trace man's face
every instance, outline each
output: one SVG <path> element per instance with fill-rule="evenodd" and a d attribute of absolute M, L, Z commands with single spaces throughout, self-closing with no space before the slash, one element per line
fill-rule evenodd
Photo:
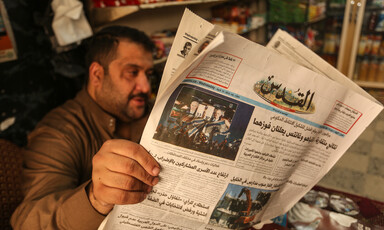
<path fill-rule="evenodd" d="M 105 73 L 102 83 L 101 89 L 96 91 L 95 96 L 97 101 L 106 111 L 115 116 L 121 121 L 126 122 L 141 118 L 144 114 L 150 95 L 151 86 L 150 85 L 149 78 L 153 71 L 153 63 L 152 54 L 144 50 L 141 45 L 126 41 L 120 41 L 117 50 L 116 58 L 110 62 L 108 69 L 108 73 Z"/>
<path fill-rule="evenodd" d="M 216 109 L 214 112 L 214 116 L 216 120 L 217 119 L 218 120 L 222 114 L 221 110 L 220 109 Z"/>
<path fill-rule="evenodd" d="M 191 101 L 190 109 L 190 113 L 194 113 L 198 107 L 199 103 L 197 101 L 193 101 L 192 103 Z"/>
<path fill-rule="evenodd" d="M 188 54 L 191 49 L 191 45 L 186 44 L 184 47 L 185 54 Z"/>

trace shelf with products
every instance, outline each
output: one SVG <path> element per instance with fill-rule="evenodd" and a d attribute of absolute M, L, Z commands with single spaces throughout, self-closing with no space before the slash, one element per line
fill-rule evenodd
<path fill-rule="evenodd" d="M 367 87 L 380 88 L 384 88 L 384 54 L 379 55 L 358 55 L 356 59 L 355 70 L 352 79 L 357 82 L 360 86 Z"/>
<path fill-rule="evenodd" d="M 265 33 L 264 27 L 266 23 L 266 0 L 245 0 L 243 1 L 229 1 L 215 6 L 211 8 L 211 17 L 210 22 L 216 25 L 218 25 L 227 30 L 234 33 L 237 33 L 257 43 L 262 44 L 266 44 L 265 37 Z"/>
<path fill-rule="evenodd" d="M 85 7 L 86 13 L 92 27 L 95 32 L 106 26 L 113 25 L 122 25 L 139 29 L 151 37 L 157 48 L 154 57 L 155 77 L 152 83 L 152 91 L 156 92 L 162 73 L 164 67 L 169 53 L 181 18 L 186 7 L 201 17 L 209 21 L 214 22 L 212 15 L 212 8 L 216 6 L 230 2 L 235 5 L 238 4 L 246 5 L 249 3 L 259 9 L 263 8 L 262 5 L 266 5 L 266 0 L 245 0 L 241 1 L 235 0 L 177 0 L 172 1 L 160 0 L 85 0 Z M 249 20 L 246 28 L 239 26 L 236 32 L 247 38 L 252 37 L 256 39 L 249 39 L 260 43 L 265 42 L 265 36 L 266 32 L 261 29 L 265 24 L 266 10 L 262 14 L 260 9 L 249 14 Z M 256 31 L 263 36 L 254 35 Z M 256 40 L 261 37 L 262 41 Z M 239 14 L 240 18 L 243 15 Z"/>
<path fill-rule="evenodd" d="M 278 28 L 286 31 L 316 53 L 321 53 L 324 41 L 324 33 L 323 33 L 327 19 L 327 1 L 323 0 L 295 0 L 291 1 L 285 0 L 270 0 L 268 3 L 268 8 L 267 39 L 269 41 Z"/>
<path fill-rule="evenodd" d="M 91 23 L 94 27 L 101 26 L 104 24 L 113 22 L 124 17 L 132 14 L 139 11 L 159 8 L 163 8 L 177 6 L 186 6 L 204 4 L 210 4 L 221 3 L 229 0 L 192 0 L 176 1 L 152 0 L 148 1 L 142 0 L 141 1 L 137 0 L 132 1 L 126 0 L 87 0 L 87 10 Z M 142 2 L 149 2 L 143 4 Z"/>
<path fill-rule="evenodd" d="M 363 19 L 360 37 L 359 37 L 356 54 L 354 70 L 353 71 L 352 78 L 356 83 L 362 87 L 371 88 L 377 88 L 384 89 L 384 3 L 380 3 L 380 5 L 374 4 L 372 2 L 366 6 L 365 13 Z"/>
<path fill-rule="evenodd" d="M 224 15 L 216 15 L 213 17 L 215 7 L 220 5 L 231 4 L 234 6 L 239 5 L 243 7 L 232 7 L 237 10 L 237 23 L 244 15 L 243 9 L 247 11 L 246 18 L 247 26 L 245 27 L 239 23 L 231 28 L 237 28 L 235 32 L 240 34 L 245 37 L 257 30 L 265 24 L 265 9 L 263 14 L 260 13 L 260 8 L 263 8 L 261 2 L 265 4 L 266 0 L 245 0 L 240 2 L 235 0 L 201 0 L 179 1 L 165 1 L 145 0 L 139 2 L 148 2 L 147 4 L 129 5 L 120 4 L 120 6 L 111 6 L 111 4 L 105 7 L 100 7 L 102 1 L 106 2 L 111 0 L 88 0 L 88 14 L 92 25 L 95 31 L 104 26 L 113 24 L 124 25 L 139 29 L 143 31 L 151 37 L 157 46 L 157 51 L 154 58 L 155 67 L 161 70 L 166 61 L 176 33 L 176 29 L 184 11 L 185 7 L 187 7 L 198 15 L 213 23 L 217 22 L 219 17 Z M 134 2 L 127 0 L 112 0 L 115 2 Z M 264 35 L 256 37 L 262 37 L 265 41 L 265 32 L 260 32 Z M 230 29 L 223 24 L 224 29 Z M 247 7 L 252 4 L 252 9 Z"/>
<path fill-rule="evenodd" d="M 123 25 L 139 29 L 149 35 L 155 42 L 158 47 L 159 53 L 158 51 L 155 57 L 155 65 L 160 67 L 166 62 L 166 58 L 172 44 L 176 29 L 184 11 L 185 7 L 187 7 L 197 14 L 205 18 L 210 18 L 211 13 L 210 8 L 217 5 L 231 0 L 187 0 L 183 1 L 147 0 L 136 0 L 132 1 L 126 0 L 87 0 L 87 10 L 90 21 L 95 32 L 106 25 Z M 146 2 L 146 4 L 140 4 L 132 5 L 132 3 L 143 3 Z"/>
<path fill-rule="evenodd" d="M 373 4 L 370 5 L 366 7 L 366 11 L 380 11 L 384 10 L 384 6 L 380 5 L 371 5 Z"/>
<path fill-rule="evenodd" d="M 325 0 L 269 0 L 268 3 L 268 22 L 275 23 L 302 24 L 313 23 L 323 19 L 326 15 L 326 11 L 327 5 Z"/>
<path fill-rule="evenodd" d="M 225 30 L 235 33 L 261 44 L 265 44 L 265 31 L 262 31 L 262 27 L 265 25 L 266 9 L 264 0 L 247 0 L 243 1 L 227 1 L 223 3 L 214 5 L 209 10 L 209 14 L 204 18 L 214 24 L 221 26 Z M 159 65 L 164 63 L 172 45 L 174 36 L 177 30 L 164 30 L 153 34 L 151 36 L 158 48 L 157 56 L 155 54 L 155 64 Z"/>
<path fill-rule="evenodd" d="M 328 3 L 328 9 L 337 10 L 342 10 L 344 12 L 345 7 L 346 3 L 346 0 L 329 0 Z"/>
<path fill-rule="evenodd" d="M 338 54 L 340 46 L 340 40 L 343 24 L 344 15 L 345 7 L 345 0 L 333 0 L 327 2 L 326 18 L 325 27 L 323 34 L 323 45 L 321 51 L 319 54 L 322 58 L 335 67 L 337 64 Z"/>

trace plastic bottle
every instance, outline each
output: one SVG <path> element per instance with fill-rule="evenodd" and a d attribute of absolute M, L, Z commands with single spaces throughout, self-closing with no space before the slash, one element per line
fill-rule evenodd
<path fill-rule="evenodd" d="M 378 61 L 375 57 L 374 59 L 372 59 L 369 65 L 369 67 L 367 81 L 373 82 L 377 81 L 376 77 L 378 70 Z"/>
<path fill-rule="evenodd" d="M 373 38 L 371 51 L 371 55 L 375 56 L 379 55 L 379 51 L 382 40 L 382 36 L 380 35 L 377 35 L 373 36 Z"/>
<path fill-rule="evenodd" d="M 365 48 L 364 55 L 370 55 L 373 41 L 373 35 L 368 35 L 367 38 Z"/>
<path fill-rule="evenodd" d="M 362 81 L 366 81 L 367 79 L 369 64 L 368 59 L 366 58 L 364 58 L 361 63 L 360 66 L 359 71 L 358 80 Z"/>
<path fill-rule="evenodd" d="M 373 60 L 372 58 L 370 65 L 369 63 L 369 68 L 367 81 L 369 81 L 373 82 L 377 81 L 377 80 L 376 76 L 379 69 L 379 64 L 377 59 L 375 57 Z"/>
<path fill-rule="evenodd" d="M 379 50 L 379 56 L 384 57 L 384 40 L 382 40 Z"/>
<path fill-rule="evenodd" d="M 379 68 L 377 72 L 377 81 L 380 82 L 384 83 L 384 59 L 382 59 L 379 65 Z"/>
<path fill-rule="evenodd" d="M 361 60 L 356 60 L 355 68 L 354 73 L 352 77 L 352 80 L 360 80 L 358 79 L 359 73 L 359 72 L 361 64 Z"/>
<path fill-rule="evenodd" d="M 358 55 L 359 55 L 363 56 L 365 52 L 365 49 L 367 40 L 367 36 L 366 35 L 362 35 L 364 36 L 361 36 L 359 43 L 358 50 Z"/>
<path fill-rule="evenodd" d="M 370 31 L 374 31 L 376 27 L 377 21 L 378 16 L 376 11 L 373 11 L 370 16 L 368 23 L 368 30 Z"/>

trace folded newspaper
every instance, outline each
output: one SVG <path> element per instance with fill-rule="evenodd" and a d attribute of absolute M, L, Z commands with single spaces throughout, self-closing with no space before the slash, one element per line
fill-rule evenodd
<path fill-rule="evenodd" d="M 265 47 L 213 25 L 186 9 L 179 26 L 164 72 L 155 105 L 145 128 L 141 143 L 162 166 L 161 180 L 141 204 L 116 206 L 103 223 L 99 229 L 244 229 L 284 214 L 322 178 L 380 112 L 384 107 L 370 95 L 287 33 L 279 30 Z"/>

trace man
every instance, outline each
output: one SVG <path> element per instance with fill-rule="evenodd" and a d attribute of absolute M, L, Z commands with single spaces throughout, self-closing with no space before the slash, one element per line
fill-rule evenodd
<path fill-rule="evenodd" d="M 142 146 L 138 143 L 148 116 L 150 88 L 149 78 L 152 73 L 153 64 L 152 55 L 153 45 L 150 39 L 143 33 L 127 27 L 113 26 L 103 29 L 92 38 L 87 58 L 89 69 L 88 77 L 85 86 L 74 99 L 55 109 L 45 116 L 29 137 L 29 142 L 24 151 L 24 175 L 25 199 L 13 214 L 11 221 L 13 229 L 96 229 L 115 204 L 132 204 L 141 202 L 157 183 L 160 166 Z"/>
<path fill-rule="evenodd" d="M 188 42 L 185 43 L 183 48 L 180 52 L 183 57 L 186 57 L 190 51 L 192 47 L 192 43 Z"/>

